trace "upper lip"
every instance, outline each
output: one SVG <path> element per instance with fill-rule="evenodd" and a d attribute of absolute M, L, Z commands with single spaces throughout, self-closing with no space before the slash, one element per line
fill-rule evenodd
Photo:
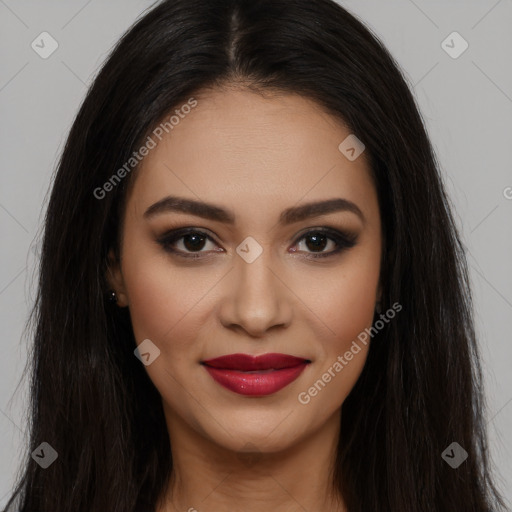
<path fill-rule="evenodd" d="M 274 369 L 276 370 L 298 366 L 298 365 L 311 362 L 307 359 L 290 355 L 277 353 L 269 353 L 256 356 L 241 353 L 237 353 L 201 361 L 201 363 L 214 368 L 223 369 L 245 371 L 268 370 Z"/>

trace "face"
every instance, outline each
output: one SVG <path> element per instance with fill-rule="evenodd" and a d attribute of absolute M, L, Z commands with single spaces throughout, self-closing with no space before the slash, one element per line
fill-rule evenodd
<path fill-rule="evenodd" d="M 194 96 L 198 103 L 170 130 L 152 138 L 158 143 L 141 162 L 128 196 L 124 220 L 120 263 L 113 262 L 110 281 L 118 296 L 118 305 L 129 307 L 135 338 L 161 353 L 145 368 L 162 398 L 169 430 L 185 429 L 226 449 L 240 450 L 249 442 L 263 452 L 273 452 L 291 447 L 335 418 L 363 368 L 369 346 L 358 341 L 358 335 L 371 326 L 379 290 L 381 227 L 377 196 L 364 151 L 356 160 L 350 160 L 337 148 L 351 132 L 312 101 L 296 95 L 263 96 L 240 90 L 209 91 Z"/>

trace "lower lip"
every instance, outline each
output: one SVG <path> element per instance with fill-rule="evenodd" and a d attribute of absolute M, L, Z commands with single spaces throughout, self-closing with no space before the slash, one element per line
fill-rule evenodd
<path fill-rule="evenodd" d="M 250 373 L 233 370 L 215 368 L 204 365 L 205 368 L 215 381 L 224 387 L 238 394 L 252 396 L 264 396 L 272 394 L 280 390 L 298 378 L 308 363 L 304 363 L 293 367 L 265 372 Z"/>

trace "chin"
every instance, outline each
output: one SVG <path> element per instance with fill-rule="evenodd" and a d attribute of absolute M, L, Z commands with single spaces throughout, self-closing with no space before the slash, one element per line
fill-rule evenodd
<path fill-rule="evenodd" d="M 223 420 L 222 424 L 230 427 L 225 429 L 216 424 L 209 423 L 205 433 L 212 441 L 226 449 L 238 452 L 249 452 L 274 453 L 288 449 L 299 442 L 317 429 L 318 425 L 311 423 L 308 418 L 298 418 L 300 410 L 282 407 L 278 410 L 264 411 L 260 408 L 251 410 L 249 405 L 244 411 L 239 409 L 232 414 L 222 414 Z"/>

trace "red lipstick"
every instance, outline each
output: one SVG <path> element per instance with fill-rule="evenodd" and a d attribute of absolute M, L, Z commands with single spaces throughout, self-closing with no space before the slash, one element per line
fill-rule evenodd
<path fill-rule="evenodd" d="M 255 356 L 238 353 L 202 361 L 201 363 L 216 382 L 228 389 L 239 394 L 253 396 L 264 396 L 277 392 L 295 380 L 311 361 L 306 359 L 284 354 L 272 353 Z"/>

